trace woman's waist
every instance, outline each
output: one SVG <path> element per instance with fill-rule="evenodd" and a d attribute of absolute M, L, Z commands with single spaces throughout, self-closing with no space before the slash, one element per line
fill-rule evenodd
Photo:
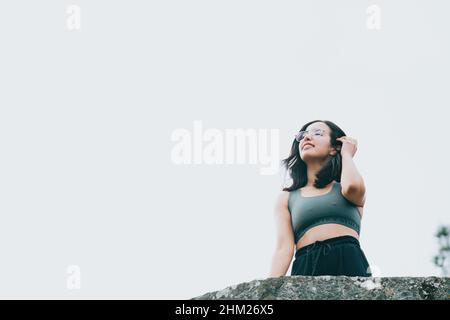
<path fill-rule="evenodd" d="M 298 242 L 296 252 L 296 256 L 304 252 L 309 251 L 315 247 L 320 247 L 318 246 L 327 244 L 331 245 L 345 243 L 353 243 L 359 246 L 360 245 L 358 233 L 352 229 L 344 227 L 349 230 L 342 230 L 339 232 L 332 232 L 325 235 L 317 234 L 304 235 Z"/>
<path fill-rule="evenodd" d="M 339 222 L 333 221 L 327 221 L 315 223 L 302 229 L 303 230 L 295 229 L 294 234 L 296 237 L 296 244 L 297 250 L 304 246 L 312 243 L 316 241 L 322 241 L 326 239 L 341 236 L 347 235 L 351 235 L 358 239 L 359 239 L 360 228 L 356 228 L 353 224 Z"/>

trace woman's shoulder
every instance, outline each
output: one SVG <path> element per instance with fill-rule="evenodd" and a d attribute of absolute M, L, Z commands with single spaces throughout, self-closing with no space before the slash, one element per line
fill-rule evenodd
<path fill-rule="evenodd" d="M 357 207 L 361 214 L 362 216 L 362 213 L 364 205 L 362 206 L 359 205 L 354 203 L 346 197 L 342 190 L 342 188 L 340 182 L 336 181 L 334 181 L 336 186 L 338 187 L 337 189 L 339 192 L 339 196 L 340 194 L 341 198 L 345 199 L 347 203 L 349 203 L 354 206 Z"/>
<path fill-rule="evenodd" d="M 297 190 L 280 190 L 277 196 L 277 201 L 276 199 L 277 206 L 281 206 L 285 207 L 290 208 L 290 204 L 292 201 L 293 196 Z"/>
<path fill-rule="evenodd" d="M 284 190 L 280 190 L 277 196 L 277 202 L 287 203 L 288 199 L 289 199 L 291 192 L 292 191 Z"/>
<path fill-rule="evenodd" d="M 288 212 L 288 210 L 290 214 L 289 199 L 289 191 L 287 191 L 281 190 L 277 195 L 276 197 L 274 209 L 275 209 L 276 214 L 278 214 L 282 212 Z"/>

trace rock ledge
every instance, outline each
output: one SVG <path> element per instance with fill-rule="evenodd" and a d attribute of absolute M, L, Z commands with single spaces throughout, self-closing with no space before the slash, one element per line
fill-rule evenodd
<path fill-rule="evenodd" d="M 276 278 L 259 279 L 230 286 L 222 290 L 207 293 L 191 299 L 193 300 L 274 300 L 381 300 L 450 300 L 450 277 L 369 277 L 327 276 L 283 276 Z"/>

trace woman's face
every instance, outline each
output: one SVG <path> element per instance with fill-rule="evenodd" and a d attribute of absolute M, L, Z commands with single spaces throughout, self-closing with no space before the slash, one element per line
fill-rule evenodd
<path fill-rule="evenodd" d="M 325 123 L 321 122 L 316 122 L 309 125 L 306 129 L 307 132 L 299 142 L 299 151 L 301 159 L 306 162 L 312 159 L 324 159 L 330 155 L 336 153 L 336 152 L 330 143 L 330 136 L 331 130 Z"/>

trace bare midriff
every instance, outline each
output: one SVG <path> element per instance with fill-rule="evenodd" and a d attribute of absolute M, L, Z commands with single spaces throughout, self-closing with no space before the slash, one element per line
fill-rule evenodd
<path fill-rule="evenodd" d="M 348 235 L 352 236 L 359 240 L 359 236 L 357 232 L 350 228 L 343 225 L 332 223 L 328 223 L 326 224 L 318 225 L 308 230 L 298 241 L 296 245 L 297 250 L 305 246 L 313 243 L 316 241 L 322 241 L 331 238 Z"/>

